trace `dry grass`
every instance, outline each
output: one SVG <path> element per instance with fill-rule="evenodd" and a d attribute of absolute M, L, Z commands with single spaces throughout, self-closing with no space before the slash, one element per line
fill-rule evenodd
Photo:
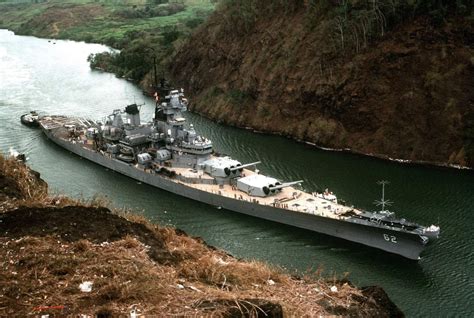
<path fill-rule="evenodd" d="M 68 206 L 105 207 L 110 208 L 115 213 L 133 222 L 148 224 L 146 219 L 130 209 L 124 208 L 121 209 L 113 207 L 112 202 L 107 198 L 98 194 L 90 198 L 73 199 L 64 195 L 48 195 L 48 186 L 39 176 L 39 175 L 22 162 L 12 157 L 6 157 L 0 153 L 0 213 L 6 211 L 11 210 L 20 206 L 33 207 L 63 207 Z"/>
<path fill-rule="evenodd" d="M 12 157 L 5 157 L 0 152 L 0 186 L 4 188 L 0 190 L 0 213 L 22 206 L 31 207 L 39 207 L 54 206 L 61 207 L 74 205 L 99 206 L 105 201 L 101 198 L 94 198 L 90 200 L 77 200 L 62 195 L 48 196 L 48 185 L 41 179 L 37 173 L 31 170 L 28 166 Z"/>
<path fill-rule="evenodd" d="M 16 205 L 39 204 L 45 200 L 47 200 L 47 185 L 38 178 L 27 166 L 13 158 L 6 158 L 0 154 L 0 183 L 2 187 L 2 192 L 0 195 L 1 206 L 0 204 L 0 211 L 4 211 Z"/>
<path fill-rule="evenodd" d="M 146 254 L 147 248 L 141 243 L 137 241 L 131 246 L 131 238 L 109 244 L 92 244 L 85 241 L 79 241 L 73 244 L 66 244 L 52 237 L 40 238 L 27 237 L 22 240 L 10 241 L 5 239 L 1 240 L 2 245 L 7 248 L 2 249 L 2 267 L 3 295 L 0 307 L 6 309 L 2 314 L 10 315 L 8 308 L 13 308 L 20 304 L 26 308 L 20 314 L 31 314 L 35 307 L 44 306 L 67 306 L 70 312 L 93 314 L 102 306 L 106 304 L 116 312 L 127 312 L 130 305 L 143 302 L 154 304 L 159 304 L 162 298 L 166 296 L 168 287 L 173 281 L 173 277 L 167 273 L 165 268 L 156 267 Z M 85 281 L 93 281 L 93 288 L 91 293 L 84 293 L 79 290 L 79 284 Z M 154 305 L 146 307 L 154 309 Z"/>
<path fill-rule="evenodd" d="M 111 243 L 93 244 L 85 239 L 68 244 L 54 237 L 27 237 L 17 240 L 1 238 L 0 266 L 1 270 L 0 283 L 1 287 L 0 315 L 11 315 L 10 308 L 14 309 L 17 314 L 24 315 L 35 313 L 34 309 L 43 306 L 66 306 L 69 313 L 95 314 L 105 307 L 114 314 L 129 312 L 133 305 L 146 314 L 200 316 L 211 314 L 219 316 L 232 309 L 241 310 L 249 316 L 257 316 L 259 305 L 245 299 L 264 299 L 281 305 L 285 314 L 289 316 L 310 317 L 331 314 L 325 307 L 336 307 L 349 308 L 355 304 L 355 297 L 365 298 L 360 291 L 346 284 L 338 284 L 338 293 L 330 292 L 331 285 L 318 275 L 304 279 L 295 279 L 263 263 L 238 261 L 221 251 L 211 250 L 192 238 L 174 234 L 169 228 L 159 230 L 169 234 L 166 239 L 170 252 L 182 254 L 185 258 L 174 267 L 159 264 L 150 259 L 147 246 L 130 235 L 122 240 Z M 92 293 L 81 292 L 78 285 L 85 281 L 93 281 Z M 359 313 L 363 313 L 364 307 L 358 305 Z M 55 313 L 53 309 L 42 312 Z M 222 303 L 222 299 L 230 301 Z"/>

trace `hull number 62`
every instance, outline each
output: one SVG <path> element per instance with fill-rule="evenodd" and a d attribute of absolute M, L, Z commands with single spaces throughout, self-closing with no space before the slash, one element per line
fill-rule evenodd
<path fill-rule="evenodd" d="M 384 236 L 385 241 L 395 243 L 397 243 L 397 238 L 395 236 L 386 234 L 383 234 L 383 238 Z"/>

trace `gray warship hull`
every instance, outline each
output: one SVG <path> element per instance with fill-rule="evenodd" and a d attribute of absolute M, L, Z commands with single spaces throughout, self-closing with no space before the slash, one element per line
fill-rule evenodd
<path fill-rule="evenodd" d="M 384 228 L 355 221 L 339 220 L 306 213 L 301 213 L 283 208 L 273 206 L 257 204 L 253 202 L 239 200 L 195 188 L 181 182 L 156 174 L 147 173 L 131 164 L 89 149 L 77 143 L 75 144 L 54 135 L 53 130 L 41 128 L 48 138 L 59 146 L 81 157 L 112 170 L 139 181 L 184 197 L 232 211 L 320 233 L 358 243 L 403 256 L 409 259 L 416 260 L 420 258 L 420 253 L 424 250 L 427 240 L 418 234 L 392 228 Z"/>

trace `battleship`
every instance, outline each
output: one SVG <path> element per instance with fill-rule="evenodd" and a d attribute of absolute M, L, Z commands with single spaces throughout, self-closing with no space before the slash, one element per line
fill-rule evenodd
<path fill-rule="evenodd" d="M 114 111 L 102 121 L 76 117 L 58 116 L 41 116 L 38 120 L 41 129 L 49 139 L 61 147 L 79 156 L 136 180 L 182 196 L 224 209 L 336 237 L 400 255 L 409 259 L 418 260 L 421 253 L 429 242 L 438 237 L 441 228 L 434 225 L 427 227 L 395 217 L 394 213 L 384 209 L 389 202 L 382 196 L 380 211 L 370 212 L 341 204 L 333 193 L 326 191 L 321 193 L 304 191 L 300 186 L 303 180 L 284 182 L 272 177 L 260 174 L 256 167 L 260 162 L 242 163 L 228 156 L 221 155 L 214 151 L 212 141 L 198 134 L 192 124 L 187 124 L 183 113 L 187 110 L 188 102 L 182 90 L 169 90 L 162 98 L 156 94 L 154 117 L 150 122 L 142 123 L 140 116 L 141 105 L 133 104 Z"/>

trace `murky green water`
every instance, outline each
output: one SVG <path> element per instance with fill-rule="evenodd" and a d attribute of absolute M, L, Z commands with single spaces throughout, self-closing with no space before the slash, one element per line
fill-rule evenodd
<path fill-rule="evenodd" d="M 303 179 L 305 189 L 312 191 L 321 188 L 329 188 L 345 200 L 359 207 L 371 209 L 373 201 L 380 196 L 376 181 L 383 179 L 392 181 L 386 194 L 394 202 L 393 209 L 398 215 L 424 224 L 439 223 L 443 232 L 441 238 L 426 250 L 421 261 L 413 262 L 373 249 L 326 236 L 217 209 L 136 182 L 71 154 L 48 142 L 39 131 L 22 126 L 19 121 L 20 115 L 33 109 L 52 114 L 80 115 L 98 120 L 113 110 L 134 102 L 146 103 L 142 108 L 142 116 L 149 121 L 153 111 L 153 101 L 143 96 L 135 86 L 110 74 L 90 70 L 85 58 L 91 53 L 106 50 L 105 46 L 65 41 L 51 41 L 29 37 L 14 36 L 11 32 L 0 30 L 0 150 L 6 152 L 12 147 L 28 155 L 30 165 L 42 174 L 52 190 L 76 197 L 83 196 L 88 198 L 100 193 L 110 198 L 118 205 L 143 210 L 146 216 L 154 221 L 176 226 L 195 236 L 201 236 L 210 244 L 226 250 L 235 256 L 262 260 L 301 272 L 323 265 L 327 274 L 348 272 L 356 285 L 381 285 L 408 316 L 472 316 L 474 312 L 474 241 L 472 228 L 474 224 L 474 172 L 424 167 L 412 167 L 346 154 L 323 151 L 279 137 L 262 135 L 219 125 L 194 114 L 188 114 L 187 118 L 199 132 L 213 140 L 216 150 L 246 162 L 260 160 L 262 172 L 287 180 Z"/>

